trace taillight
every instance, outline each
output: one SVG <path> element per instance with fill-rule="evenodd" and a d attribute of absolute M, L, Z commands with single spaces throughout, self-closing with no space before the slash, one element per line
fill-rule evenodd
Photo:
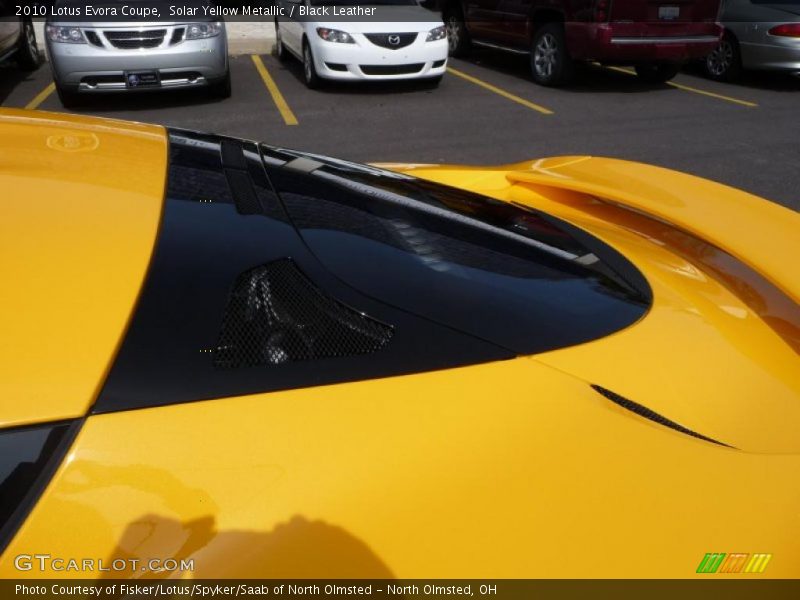
<path fill-rule="evenodd" d="M 597 0 L 594 10 L 594 20 L 597 22 L 607 22 L 610 9 L 610 0 Z"/>
<path fill-rule="evenodd" d="M 800 37 L 800 23 L 788 23 L 775 26 L 767 32 L 771 35 L 777 36 L 794 37 Z"/>

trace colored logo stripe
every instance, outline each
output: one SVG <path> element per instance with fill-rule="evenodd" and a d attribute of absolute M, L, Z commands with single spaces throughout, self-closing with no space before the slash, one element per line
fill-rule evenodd
<path fill-rule="evenodd" d="M 747 553 L 731 553 L 725 560 L 719 570 L 720 573 L 739 573 L 746 563 L 749 556 Z"/>
<path fill-rule="evenodd" d="M 771 554 L 763 554 L 753 554 L 748 562 L 744 570 L 745 573 L 763 573 L 772 556 Z"/>
<path fill-rule="evenodd" d="M 719 567 L 726 555 L 725 553 L 706 553 L 697 569 L 696 573 L 716 573 Z"/>
<path fill-rule="evenodd" d="M 756 554 L 740 553 L 706 553 L 697 568 L 696 572 L 705 574 L 724 573 L 763 573 L 773 554 L 761 553 Z"/>

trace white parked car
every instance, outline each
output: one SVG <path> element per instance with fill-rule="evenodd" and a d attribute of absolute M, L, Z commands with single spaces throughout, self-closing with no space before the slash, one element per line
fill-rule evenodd
<path fill-rule="evenodd" d="M 438 84 L 446 70 L 448 47 L 445 27 L 438 15 L 420 6 L 418 0 L 284 0 L 281 4 L 287 17 L 276 18 L 276 52 L 279 59 L 286 59 L 290 53 L 303 62 L 304 79 L 309 88 L 318 87 L 323 80 L 372 80 L 427 79 L 434 85 Z M 392 21 L 372 21 L 368 19 L 350 22 L 334 21 L 312 21 L 298 15 L 313 13 L 341 13 L 341 7 L 379 7 L 381 17 Z M 291 12 L 295 18 L 287 18 Z M 319 10 L 328 7 L 328 11 Z"/>

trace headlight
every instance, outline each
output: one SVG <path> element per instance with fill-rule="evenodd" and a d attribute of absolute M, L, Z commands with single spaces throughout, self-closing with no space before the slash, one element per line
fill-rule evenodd
<path fill-rule="evenodd" d="M 325 28 L 317 28 L 318 35 L 325 41 L 339 43 L 355 43 L 352 37 L 347 33 L 343 31 Z"/>
<path fill-rule="evenodd" d="M 428 32 L 426 40 L 428 42 L 437 41 L 446 38 L 446 26 L 441 26 L 433 29 Z"/>
<path fill-rule="evenodd" d="M 193 40 L 214 37 L 220 34 L 222 30 L 222 24 L 219 22 L 211 22 L 209 23 L 197 23 L 189 24 L 186 29 L 185 40 Z"/>
<path fill-rule="evenodd" d="M 60 26 L 46 25 L 46 31 L 48 39 L 53 42 L 66 43 L 87 43 L 85 38 L 80 28 L 79 27 L 65 26 Z"/>

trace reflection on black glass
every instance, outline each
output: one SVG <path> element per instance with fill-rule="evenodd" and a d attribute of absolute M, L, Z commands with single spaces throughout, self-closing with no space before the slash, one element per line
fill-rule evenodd
<path fill-rule="evenodd" d="M 13 519 L 20 517 L 19 513 L 34 490 L 37 483 L 51 464 L 60 457 L 59 447 L 69 429 L 68 424 L 16 429 L 0 432 L 0 550 L 15 524 Z"/>
<path fill-rule="evenodd" d="M 650 289 L 645 279 L 627 259 L 592 235 L 545 213 L 461 190 L 372 167 L 281 149 L 264 148 L 268 173 L 301 236 L 324 266 L 345 282 L 373 298 L 491 342 L 520 354 L 530 354 L 593 340 L 623 328 L 639 319 L 650 304 Z"/>

